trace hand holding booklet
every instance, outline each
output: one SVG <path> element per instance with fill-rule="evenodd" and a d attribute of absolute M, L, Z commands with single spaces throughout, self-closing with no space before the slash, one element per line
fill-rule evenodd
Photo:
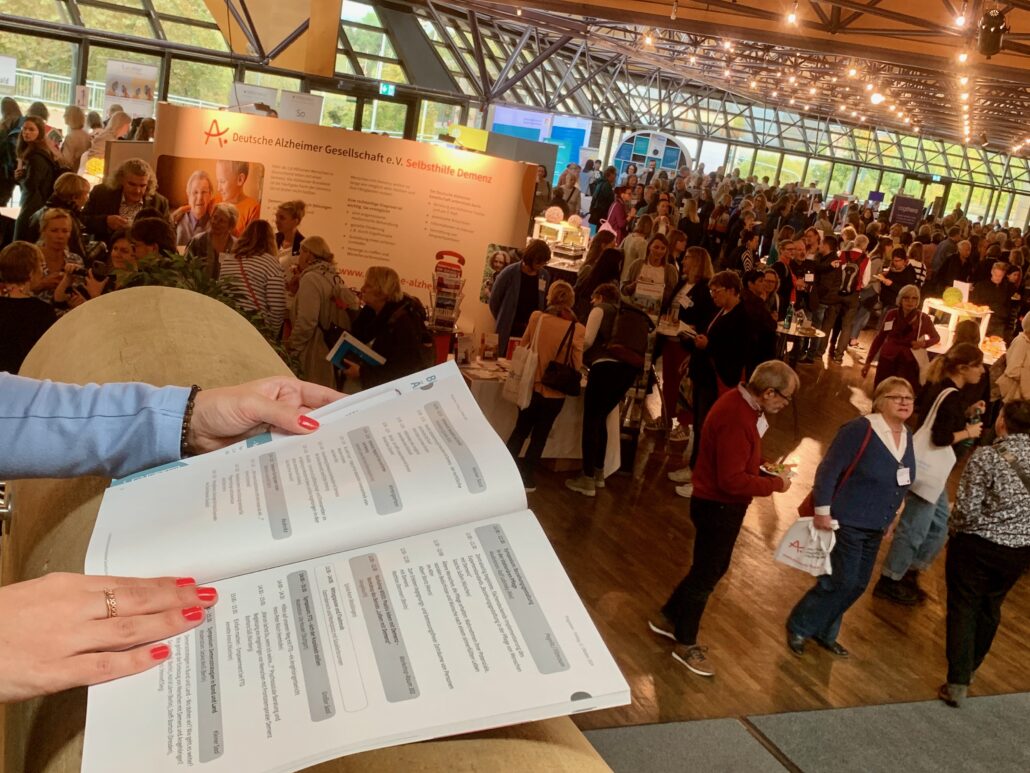
<path fill-rule="evenodd" d="M 315 413 L 322 428 L 308 436 L 263 435 L 227 449 L 113 481 L 104 498 L 86 560 L 87 573 L 191 576 L 218 589 L 219 600 L 200 627 L 173 639 L 170 659 L 147 673 L 90 687 L 82 766 L 84 772 L 122 770 L 292 771 L 359 751 L 629 703 L 629 689 L 526 502 L 521 480 L 509 454 L 478 408 L 454 364 L 446 364 L 340 401 Z"/>

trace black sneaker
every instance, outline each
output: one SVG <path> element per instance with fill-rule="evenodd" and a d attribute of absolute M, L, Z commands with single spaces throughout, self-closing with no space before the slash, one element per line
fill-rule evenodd
<path fill-rule="evenodd" d="M 919 599 L 918 594 L 901 581 L 896 581 L 884 575 L 882 575 L 876 585 L 873 594 L 875 597 L 884 599 L 905 606 L 913 606 L 919 603 Z"/>
<path fill-rule="evenodd" d="M 904 586 L 915 594 L 918 603 L 925 602 L 929 594 L 919 586 L 919 578 L 920 572 L 916 569 L 910 569 L 905 575 L 901 581 Z"/>

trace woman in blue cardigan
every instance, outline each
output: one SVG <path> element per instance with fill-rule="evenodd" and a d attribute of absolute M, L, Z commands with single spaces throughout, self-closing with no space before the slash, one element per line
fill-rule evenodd
<path fill-rule="evenodd" d="M 831 555 L 832 574 L 823 575 L 794 608 L 787 622 L 787 644 L 792 653 L 800 657 L 809 638 L 838 657 L 848 657 L 849 653 L 837 640 L 843 614 L 860 598 L 868 585 L 880 545 L 885 532 L 894 519 L 915 473 L 915 461 L 911 433 L 904 423 L 914 409 L 914 395 L 908 380 L 890 376 L 879 384 L 874 394 L 872 414 L 852 420 L 841 427 L 817 470 L 813 490 L 814 524 L 817 529 L 831 530 L 833 520 L 837 521 L 836 543 Z M 842 484 L 838 483 L 852 465 L 852 472 Z"/>

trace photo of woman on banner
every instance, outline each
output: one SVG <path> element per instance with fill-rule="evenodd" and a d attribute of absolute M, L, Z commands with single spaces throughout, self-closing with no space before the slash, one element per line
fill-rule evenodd
<path fill-rule="evenodd" d="M 238 238 L 249 223 L 260 218 L 262 192 L 265 170 L 263 164 L 239 161 L 192 158 L 167 155 L 160 155 L 156 165 L 159 192 L 170 201 L 172 222 L 176 228 L 178 246 L 184 246 L 210 228 L 210 217 L 217 203 L 231 204 L 238 214 L 232 235 Z"/>

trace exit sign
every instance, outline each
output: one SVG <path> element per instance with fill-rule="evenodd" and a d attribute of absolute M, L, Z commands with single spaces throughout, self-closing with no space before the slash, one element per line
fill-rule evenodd
<path fill-rule="evenodd" d="M 395 84 L 382 82 L 379 85 L 379 94 L 385 96 L 395 96 L 396 92 L 396 88 Z"/>

